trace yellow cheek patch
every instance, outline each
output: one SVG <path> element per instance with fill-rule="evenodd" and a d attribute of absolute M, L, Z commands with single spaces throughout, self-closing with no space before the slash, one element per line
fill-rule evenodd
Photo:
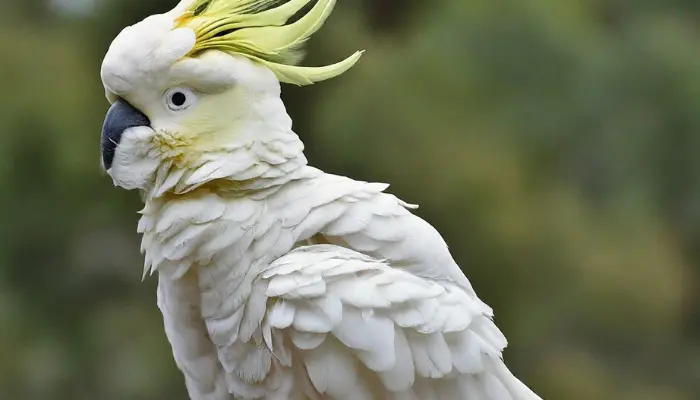
<path fill-rule="evenodd" d="M 185 118 L 179 122 L 176 131 L 166 130 L 157 130 L 152 139 L 153 148 L 157 151 L 163 159 L 171 160 L 181 167 L 186 167 L 190 162 L 195 164 L 201 161 L 201 156 L 209 151 L 218 150 L 224 145 L 231 142 L 231 137 L 236 134 L 238 125 L 234 121 L 227 124 L 226 129 L 217 129 L 218 125 L 215 120 L 208 121 L 206 117 L 199 116 L 195 114 L 189 118 Z"/>
<path fill-rule="evenodd" d="M 303 57 L 303 45 L 326 21 L 335 5 L 336 0 L 319 0 L 307 11 L 301 11 L 314 0 L 291 0 L 284 2 L 277 0 L 196 0 L 176 20 L 176 28 L 186 27 L 192 29 L 196 36 L 196 44 L 188 55 L 194 57 L 207 50 L 217 50 L 233 54 L 238 54 L 265 65 L 272 70 L 280 81 L 303 86 L 335 77 L 347 71 L 360 59 L 362 52 L 357 52 L 339 63 L 321 67 L 301 67 L 297 65 Z"/>
<path fill-rule="evenodd" d="M 178 149 L 185 148 L 191 146 L 193 141 L 193 138 L 186 135 L 175 134 L 170 132 L 162 131 L 158 131 L 153 137 L 154 143 L 156 146 L 158 148 L 165 151 L 172 151 Z"/>
<path fill-rule="evenodd" d="M 171 160 L 179 165 L 186 163 L 188 159 L 196 157 L 193 153 L 193 147 L 194 137 L 192 136 L 163 131 L 156 131 L 156 133 L 152 138 L 154 149 L 160 153 L 162 157 Z"/>

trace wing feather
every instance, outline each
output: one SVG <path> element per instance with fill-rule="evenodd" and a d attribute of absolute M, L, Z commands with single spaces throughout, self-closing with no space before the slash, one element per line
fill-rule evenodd
<path fill-rule="evenodd" d="M 311 386 L 307 388 L 307 396 L 326 396 L 331 399 L 433 399 L 534 400 L 539 398 L 509 372 L 500 358 L 506 340 L 490 319 L 491 309 L 456 284 L 420 278 L 404 270 L 393 268 L 390 264 L 346 248 L 333 245 L 312 245 L 300 247 L 273 262 L 254 284 L 264 286 L 274 302 L 267 312 L 267 348 L 276 359 L 284 359 L 295 374 L 307 374 Z M 323 282 L 322 289 L 306 292 L 304 288 Z"/>
<path fill-rule="evenodd" d="M 191 273 L 177 280 L 173 280 L 163 276 L 159 277 L 158 289 L 157 293 L 158 305 L 163 315 L 166 335 L 172 347 L 176 364 L 183 373 L 190 398 L 194 400 L 218 400 L 230 398 L 223 369 L 218 361 L 217 352 L 213 345 L 207 338 L 207 332 L 196 307 L 190 307 L 190 302 L 197 297 L 197 283 L 195 278 Z"/>
<path fill-rule="evenodd" d="M 387 185 L 354 181 L 343 177 L 313 174 L 316 178 L 291 182 L 275 189 L 270 197 L 233 199 L 209 204 L 207 196 L 197 199 L 201 208 L 196 210 L 186 202 L 159 211 L 159 216 L 145 218 L 140 228 L 152 232 L 143 241 L 153 250 L 147 255 L 146 266 L 155 270 L 165 260 L 175 267 L 169 277 L 183 280 L 196 259 L 200 308 L 187 311 L 199 314 L 199 334 L 209 340 L 208 357 L 184 361 L 188 350 L 173 345 L 181 369 L 188 375 L 212 369 L 198 363 L 211 363 L 218 390 L 227 386 L 230 392 L 249 399 L 311 399 L 356 400 L 383 398 L 400 400 L 435 399 L 531 400 L 540 399 L 508 371 L 500 357 L 507 340 L 492 322 L 492 310 L 478 299 L 469 282 L 451 256 L 443 239 L 431 225 L 409 212 L 411 206 L 384 192 Z M 185 256 L 185 249 L 197 248 L 197 254 Z M 197 375 L 202 384 L 211 380 Z M 174 339 L 178 333 L 169 328 Z"/>

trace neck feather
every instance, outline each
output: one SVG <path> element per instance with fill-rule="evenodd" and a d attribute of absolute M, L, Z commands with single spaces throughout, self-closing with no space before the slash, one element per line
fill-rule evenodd
<path fill-rule="evenodd" d="M 146 191 L 146 198 L 155 199 L 168 195 L 182 195 L 205 186 L 229 190 L 243 190 L 260 189 L 280 185 L 296 178 L 295 174 L 307 167 L 307 160 L 303 152 L 304 144 L 292 130 L 292 122 L 285 110 L 281 99 L 275 98 L 258 105 L 265 110 L 265 118 L 254 118 L 241 124 L 236 124 L 236 131 L 227 136 L 235 138 L 231 143 L 218 143 L 213 151 L 208 149 L 201 151 L 189 150 L 193 162 L 174 159 L 165 162 L 157 169 L 153 186 Z"/>

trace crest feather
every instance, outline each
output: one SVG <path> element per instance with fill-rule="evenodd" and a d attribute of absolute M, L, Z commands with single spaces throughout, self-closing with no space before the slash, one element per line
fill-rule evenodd
<path fill-rule="evenodd" d="M 281 82 L 302 86 L 329 79 L 344 73 L 358 61 L 363 52 L 359 51 L 341 62 L 323 67 L 302 67 L 297 65 L 303 57 L 303 45 L 326 22 L 337 0 L 196 0 L 189 5 L 181 16 L 176 19 L 176 26 L 191 28 L 196 34 L 196 44 L 188 55 L 194 56 L 207 50 L 218 50 L 247 57 L 270 68 Z"/>

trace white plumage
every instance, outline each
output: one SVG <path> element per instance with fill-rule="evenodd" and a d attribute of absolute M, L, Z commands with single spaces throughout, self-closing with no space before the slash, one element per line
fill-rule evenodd
<path fill-rule="evenodd" d="M 444 241 L 430 225 L 408 211 L 406 204 L 383 191 L 387 186 L 350 180 L 306 167 L 300 178 L 275 188 L 259 191 L 255 198 L 200 191 L 180 199 L 146 206 L 141 224 L 149 267 L 159 271 L 159 302 L 178 364 L 188 378 L 189 392 L 194 399 L 221 399 L 222 381 L 237 398 L 248 399 L 527 399 L 539 398 L 508 372 L 500 356 L 507 341 L 491 320 L 492 310 L 480 301 L 450 255 Z"/>
<path fill-rule="evenodd" d="M 154 16 L 124 30 L 113 42 L 102 64 L 102 79 L 108 98 L 113 104 L 103 125 L 102 163 L 117 186 L 141 190 L 145 204 L 137 231 L 143 234 L 144 275 L 158 273 L 158 303 L 177 366 L 182 371 L 192 400 L 363 400 L 367 399 L 420 400 L 534 400 L 540 398 L 510 373 L 500 357 L 507 340 L 492 321 L 492 310 L 479 299 L 437 230 L 410 212 L 414 207 L 384 192 L 389 185 L 363 182 L 328 174 L 307 165 L 300 141 L 280 97 L 280 80 L 304 85 L 341 74 L 356 62 L 359 55 L 329 67 L 305 68 L 288 65 L 298 45 L 319 28 L 335 1 L 319 0 L 300 22 L 282 23 L 310 0 L 185 0 L 171 12 Z M 274 37 L 293 30 L 294 37 Z"/>

